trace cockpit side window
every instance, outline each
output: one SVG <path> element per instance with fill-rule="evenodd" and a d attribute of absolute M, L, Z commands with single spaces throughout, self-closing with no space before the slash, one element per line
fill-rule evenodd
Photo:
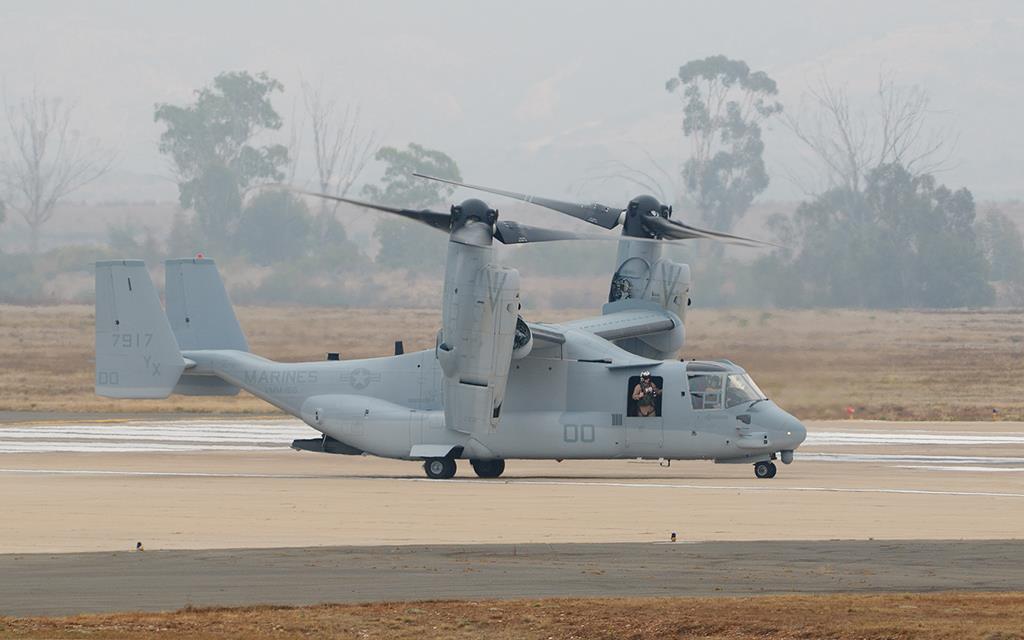
<path fill-rule="evenodd" d="M 727 408 L 739 405 L 748 402 L 765 398 L 763 393 L 748 375 L 744 374 L 730 374 L 727 378 L 726 392 L 725 397 Z"/>
<path fill-rule="evenodd" d="M 723 380 L 721 374 L 706 373 L 688 374 L 688 383 L 692 406 L 694 410 L 722 409 L 722 396 Z"/>

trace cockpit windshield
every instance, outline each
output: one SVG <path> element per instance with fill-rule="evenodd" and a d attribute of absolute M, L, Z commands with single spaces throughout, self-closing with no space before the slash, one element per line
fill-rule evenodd
<path fill-rule="evenodd" d="M 765 399 L 766 397 L 753 381 L 748 374 L 731 374 L 727 376 L 726 395 L 725 393 L 726 407 L 728 408 L 756 400 Z"/>

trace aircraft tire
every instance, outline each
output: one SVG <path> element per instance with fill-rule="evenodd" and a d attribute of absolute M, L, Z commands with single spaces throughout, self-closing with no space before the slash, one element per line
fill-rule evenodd
<path fill-rule="evenodd" d="M 756 477 L 760 479 L 767 479 L 774 476 L 773 469 L 774 465 L 767 461 L 763 461 L 754 464 L 754 472 Z"/>
<path fill-rule="evenodd" d="M 770 462 L 769 463 L 770 469 L 770 473 L 768 477 L 769 479 L 775 477 L 777 473 L 777 468 L 775 464 Z"/>
<path fill-rule="evenodd" d="M 456 474 L 457 466 L 453 458 L 445 457 L 447 458 L 432 458 L 425 460 L 423 467 L 428 478 L 435 479 L 450 479 Z"/>
<path fill-rule="evenodd" d="M 495 460 L 470 460 L 476 474 L 481 478 L 496 478 L 502 475 L 505 468 L 505 461 L 500 459 Z"/>

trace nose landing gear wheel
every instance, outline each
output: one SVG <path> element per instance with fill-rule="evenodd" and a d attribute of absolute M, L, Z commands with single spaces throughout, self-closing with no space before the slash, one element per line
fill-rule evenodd
<path fill-rule="evenodd" d="M 433 479 L 449 479 L 455 476 L 457 467 L 455 460 L 451 458 L 432 458 L 425 461 L 423 466 L 427 477 Z"/>
<path fill-rule="evenodd" d="M 473 468 L 477 475 L 482 478 L 497 478 L 502 474 L 505 468 L 505 460 L 470 460 Z"/>
<path fill-rule="evenodd" d="M 756 477 L 760 479 L 767 479 L 774 478 L 777 472 L 777 468 L 772 462 L 765 461 L 754 464 L 754 472 Z"/>

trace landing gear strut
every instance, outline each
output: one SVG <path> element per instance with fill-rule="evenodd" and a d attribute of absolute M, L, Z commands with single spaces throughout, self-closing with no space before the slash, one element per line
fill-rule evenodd
<path fill-rule="evenodd" d="M 764 461 L 754 464 L 754 470 L 755 476 L 760 479 L 767 479 L 774 478 L 777 472 L 777 469 L 775 464 L 769 461 Z"/>
<path fill-rule="evenodd" d="M 445 457 L 447 458 L 433 458 L 427 459 L 424 463 L 424 469 L 428 478 L 435 479 L 450 479 L 456 474 L 457 466 L 453 458 Z"/>
<path fill-rule="evenodd" d="M 495 460 L 472 460 L 470 461 L 476 474 L 482 478 L 497 478 L 502 474 L 505 468 L 505 461 L 500 459 Z"/>

